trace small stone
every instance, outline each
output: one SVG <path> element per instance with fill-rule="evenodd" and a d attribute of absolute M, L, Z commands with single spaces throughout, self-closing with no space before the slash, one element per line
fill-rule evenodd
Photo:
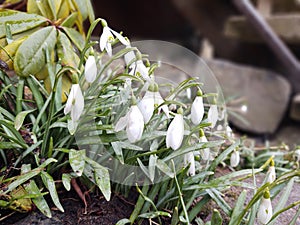
<path fill-rule="evenodd" d="M 290 112 L 290 117 L 295 120 L 300 121 L 300 93 L 299 93 L 295 95 L 292 100 Z"/>
<path fill-rule="evenodd" d="M 235 96 L 243 98 L 243 102 L 238 105 L 239 113 L 248 123 L 245 123 L 239 119 L 231 115 L 229 116 L 229 120 L 237 127 L 245 131 L 259 134 L 274 133 L 278 127 L 286 111 L 290 97 L 291 91 L 291 87 L 288 81 L 281 76 L 273 72 L 248 66 L 239 65 L 225 61 L 219 60 L 207 60 L 206 62 L 217 78 L 221 86 L 225 98 L 229 98 Z"/>

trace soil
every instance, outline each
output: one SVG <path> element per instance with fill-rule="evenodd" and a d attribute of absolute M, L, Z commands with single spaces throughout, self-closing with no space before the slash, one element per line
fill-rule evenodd
<path fill-rule="evenodd" d="M 0 222 L 0 225 L 7 225 L 11 224 L 18 225 L 56 225 L 60 224 L 69 225 L 115 225 L 119 220 L 124 218 L 128 218 L 133 210 L 134 206 L 133 204 L 129 202 L 121 196 L 115 195 L 112 197 L 111 201 L 107 202 L 103 196 L 90 195 L 90 204 L 85 208 L 84 204 L 77 196 L 77 194 L 71 191 L 63 193 L 61 198 L 61 202 L 65 211 L 64 213 L 58 211 L 55 207 L 51 208 L 52 212 L 52 218 L 48 218 L 41 213 L 37 210 L 33 210 L 31 213 L 27 214 L 16 213 L 5 220 Z"/>

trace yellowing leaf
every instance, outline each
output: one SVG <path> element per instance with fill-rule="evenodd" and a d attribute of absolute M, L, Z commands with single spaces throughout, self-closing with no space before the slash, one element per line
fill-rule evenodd
<path fill-rule="evenodd" d="M 0 38 L 1 38 L 5 37 L 6 33 L 6 29 L 5 25 L 8 24 L 10 25 L 10 28 L 12 35 L 19 33 L 21 33 L 28 30 L 42 25 L 46 23 L 47 19 L 44 17 L 38 15 L 32 14 L 11 10 L 0 10 Z"/>

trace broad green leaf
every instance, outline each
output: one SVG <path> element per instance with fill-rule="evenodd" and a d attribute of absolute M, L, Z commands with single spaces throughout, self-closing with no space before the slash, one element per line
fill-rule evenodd
<path fill-rule="evenodd" d="M 34 111 L 35 111 L 35 109 L 33 110 L 29 110 L 20 112 L 16 117 L 14 123 L 15 129 L 18 130 L 22 127 L 25 117 L 30 113 Z"/>
<path fill-rule="evenodd" d="M 40 190 L 36 184 L 34 180 L 32 180 L 27 184 L 23 186 L 25 186 L 25 190 L 30 194 L 33 194 L 40 195 L 39 197 L 30 199 L 32 200 L 32 201 L 36 206 L 43 214 L 49 218 L 51 218 L 51 211 L 46 201 L 42 195 L 41 191 Z"/>
<path fill-rule="evenodd" d="M 102 166 L 96 162 L 86 157 L 86 163 L 90 164 L 90 165 L 94 170 L 94 177 L 97 185 L 103 194 L 106 200 L 108 201 L 110 200 L 111 192 L 110 182 L 110 178 L 109 174 L 108 169 Z"/>
<path fill-rule="evenodd" d="M 72 13 L 62 22 L 61 26 L 63 27 L 72 28 L 74 25 L 78 16 L 78 12 L 74 12 Z"/>
<path fill-rule="evenodd" d="M 117 222 L 116 225 L 124 225 L 132 222 L 130 220 L 125 218 L 126 219 L 122 219 Z"/>
<path fill-rule="evenodd" d="M 72 176 L 69 174 L 64 173 L 63 175 L 62 173 L 62 180 L 63 184 L 67 191 L 70 191 L 71 187 L 70 183 L 71 181 Z"/>
<path fill-rule="evenodd" d="M 27 77 L 30 75 L 34 75 L 41 70 L 46 63 L 45 49 L 48 48 L 50 53 L 55 46 L 56 42 L 56 27 L 51 26 L 40 29 L 31 35 L 21 44 L 16 53 L 15 57 L 14 66 L 16 73 L 20 76 Z"/>
<path fill-rule="evenodd" d="M 18 11 L 10 10 L 0 10 L 0 38 L 1 38 L 5 37 L 6 33 L 6 31 L 5 24 L 9 24 L 12 35 L 20 33 L 42 25 L 46 23 L 47 19 L 41 16 L 35 14 L 31 14 Z"/>
<path fill-rule="evenodd" d="M 41 177 L 44 184 L 49 191 L 51 197 L 55 205 L 60 211 L 64 212 L 64 210 L 59 200 L 59 198 L 56 190 L 55 183 L 51 175 L 46 172 L 42 171 L 41 173 Z"/>
<path fill-rule="evenodd" d="M 79 58 L 77 54 L 76 54 L 70 41 L 68 37 L 63 32 L 59 31 L 58 37 L 57 48 L 57 53 L 62 65 L 65 66 L 70 66 L 76 69 L 79 63 Z"/>
<path fill-rule="evenodd" d="M 36 2 L 36 0 L 27 0 L 27 11 L 28 13 L 41 15 L 41 13 L 38 6 Z"/>
<path fill-rule="evenodd" d="M 79 176 L 81 176 L 83 172 L 85 164 L 86 151 L 84 150 L 77 150 L 71 149 L 69 153 L 69 162 L 71 167 L 75 173 Z"/>
<path fill-rule="evenodd" d="M 72 28 L 66 27 L 62 27 L 63 29 L 66 33 L 69 38 L 80 51 L 82 51 L 84 47 L 85 43 L 83 36 L 76 30 Z"/>

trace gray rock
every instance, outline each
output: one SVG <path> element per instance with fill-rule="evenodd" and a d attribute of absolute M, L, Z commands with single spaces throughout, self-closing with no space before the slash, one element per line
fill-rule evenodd
<path fill-rule="evenodd" d="M 291 87 L 288 81 L 279 75 L 270 71 L 247 66 L 239 65 L 224 61 L 218 60 L 210 60 L 206 62 L 216 76 L 222 88 L 225 98 L 229 98 L 233 96 L 237 96 L 243 98 L 248 108 L 246 112 L 241 114 L 248 123 L 245 123 L 236 117 L 229 115 L 229 119 L 234 125 L 243 130 L 259 134 L 266 133 L 274 133 L 282 119 L 286 111 L 291 93 Z"/>
<path fill-rule="evenodd" d="M 290 112 L 290 117 L 295 120 L 300 121 L 300 93 L 299 93 L 295 95 L 292 100 Z"/>

